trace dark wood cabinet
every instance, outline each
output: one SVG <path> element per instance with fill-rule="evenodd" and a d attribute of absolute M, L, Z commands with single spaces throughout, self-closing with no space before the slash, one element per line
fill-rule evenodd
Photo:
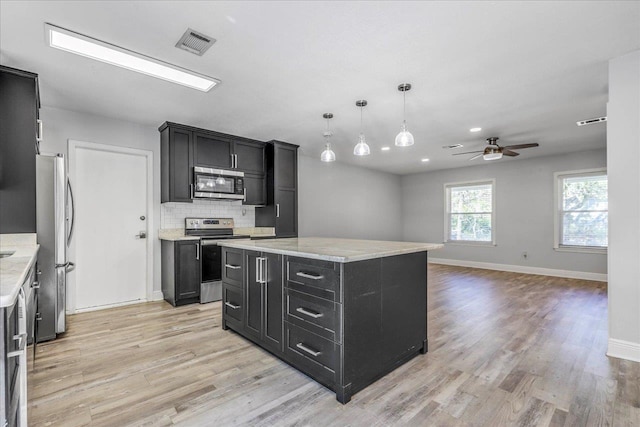
<path fill-rule="evenodd" d="M 275 227 L 276 237 L 298 237 L 298 205 L 297 182 L 297 150 L 299 146 L 279 141 L 272 141 L 267 144 L 266 151 L 266 157 L 267 171 L 266 175 L 267 203 L 264 207 L 256 208 L 256 227 Z"/>
<path fill-rule="evenodd" d="M 267 201 L 265 171 L 266 167 L 265 150 L 265 143 L 240 137 L 174 123 L 166 122 L 159 128 L 161 135 L 161 202 L 192 202 L 193 192 L 193 170 L 194 166 L 216 169 L 236 170 L 245 172 L 245 185 L 247 196 L 243 204 L 250 205 L 266 205 Z"/>
<path fill-rule="evenodd" d="M 0 234 L 9 233 L 36 233 L 36 146 L 42 128 L 39 119 L 39 108 L 38 75 L 8 67 L 0 66 L 0 149 Z"/>
<path fill-rule="evenodd" d="M 236 330 L 240 329 L 243 334 L 259 342 L 274 353 L 282 353 L 284 328 L 283 315 L 283 257 L 277 254 L 248 251 L 243 251 L 241 269 L 244 273 L 242 288 L 236 287 L 234 279 L 230 282 L 223 277 L 223 289 L 228 290 L 223 294 L 224 316 L 229 325 L 223 322 L 224 330 L 231 326 Z M 232 249 L 223 248 L 223 258 L 234 259 L 238 252 Z M 237 322 L 240 313 L 244 316 L 242 323 Z M 237 301 L 240 296 L 244 297 L 241 303 Z"/>
<path fill-rule="evenodd" d="M 165 299 L 174 306 L 178 306 L 191 303 L 198 302 L 200 297 L 201 275 L 201 268 L 200 259 L 201 249 L 199 240 L 166 241 L 162 240 L 162 289 Z"/>
<path fill-rule="evenodd" d="M 201 131 L 193 131 L 194 149 L 194 166 L 223 169 L 232 169 L 232 164 L 233 144 L 230 137 Z"/>

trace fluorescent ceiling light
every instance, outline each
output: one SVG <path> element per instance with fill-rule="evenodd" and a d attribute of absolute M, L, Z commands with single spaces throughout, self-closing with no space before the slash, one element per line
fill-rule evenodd
<path fill-rule="evenodd" d="M 478 132 L 482 130 L 483 129 L 479 127 L 476 127 L 472 128 L 468 131 L 473 132 Z"/>
<path fill-rule="evenodd" d="M 386 146 L 384 147 L 382 147 L 381 150 L 384 151 L 389 151 L 390 149 L 390 147 Z"/>
<path fill-rule="evenodd" d="M 221 82 L 220 81 L 140 54 L 132 51 L 79 34 L 50 24 L 45 24 L 45 28 L 48 42 L 51 47 L 69 52 L 161 79 L 205 92 L 207 92 Z"/>

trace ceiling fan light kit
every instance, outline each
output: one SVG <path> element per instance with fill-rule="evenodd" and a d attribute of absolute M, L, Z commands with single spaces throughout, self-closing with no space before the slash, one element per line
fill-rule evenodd
<path fill-rule="evenodd" d="M 363 108 L 369 103 L 365 100 L 358 100 L 355 105 L 359 107 L 361 112 L 360 131 L 358 142 L 354 148 L 354 155 L 359 156 L 365 156 L 370 154 L 370 148 L 366 142 L 365 136 L 363 132 L 363 119 L 362 121 L 363 113 Z"/>
<path fill-rule="evenodd" d="M 327 128 L 323 135 L 325 139 L 325 149 L 321 155 L 321 162 L 333 162 L 337 159 L 335 153 L 331 147 L 331 143 L 329 142 L 330 138 L 333 134 L 329 127 L 329 120 L 334 117 L 332 113 L 324 113 L 322 118 L 325 118 L 327 122 Z"/>
<path fill-rule="evenodd" d="M 397 135 L 395 139 L 395 145 L 401 147 L 405 147 L 410 146 L 414 144 L 414 138 L 412 134 L 407 130 L 406 121 L 406 92 L 411 89 L 411 84 L 407 83 L 403 83 L 398 86 L 398 90 L 403 93 L 403 122 L 401 127 L 401 131 Z"/>

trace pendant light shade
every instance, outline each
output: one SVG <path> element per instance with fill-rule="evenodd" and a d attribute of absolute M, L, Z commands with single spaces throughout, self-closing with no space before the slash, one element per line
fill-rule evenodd
<path fill-rule="evenodd" d="M 362 118 L 363 112 L 363 108 L 369 103 L 365 100 L 360 100 L 356 101 L 356 106 L 360 107 L 361 113 L 361 117 L 360 132 L 358 142 L 354 148 L 354 155 L 361 156 L 365 156 L 370 154 L 370 148 L 366 142 L 365 136 L 363 132 L 363 122 Z"/>
<path fill-rule="evenodd" d="M 398 90 L 403 93 L 403 121 L 402 125 L 401 130 L 397 135 L 395 139 L 395 145 L 401 147 L 405 147 L 410 146 L 414 144 L 414 138 L 412 134 L 407 130 L 406 119 L 406 92 L 411 89 L 411 84 L 407 83 L 398 85 Z"/>
<path fill-rule="evenodd" d="M 331 144 L 329 141 L 330 137 L 334 134 L 329 130 L 329 120 L 333 117 L 333 113 L 324 113 L 323 116 L 327 121 L 327 128 L 323 135 L 325 139 L 325 149 L 321 155 L 321 162 L 335 162 L 336 158 L 335 152 L 331 148 Z"/>

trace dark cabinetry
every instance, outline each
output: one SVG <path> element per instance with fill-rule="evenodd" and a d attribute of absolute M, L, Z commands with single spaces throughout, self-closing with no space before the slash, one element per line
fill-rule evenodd
<path fill-rule="evenodd" d="M 36 145 L 40 136 L 38 80 L 36 74 L 0 66 L 0 144 L 0 233 L 36 233 Z"/>
<path fill-rule="evenodd" d="M 245 175 L 246 200 L 242 203 L 249 205 L 266 205 L 266 191 L 265 166 L 265 143 L 240 137 L 174 123 L 166 122 L 159 129 L 161 136 L 162 193 L 161 202 L 191 202 L 193 191 L 193 166 L 217 169 L 244 171 Z"/>
<path fill-rule="evenodd" d="M 223 248 L 223 266 L 226 271 L 223 275 L 223 328 L 233 327 L 237 331 L 254 340 L 275 353 L 283 353 L 283 301 L 282 256 L 278 254 L 264 253 Z"/>
<path fill-rule="evenodd" d="M 162 240 L 162 289 L 165 300 L 176 306 L 197 302 L 199 301 L 200 294 L 201 278 L 200 253 L 201 249 L 199 240 L 168 241 Z"/>
<path fill-rule="evenodd" d="M 266 175 L 267 197 L 267 206 L 256 209 L 256 227 L 275 227 L 276 237 L 296 237 L 298 233 L 298 221 L 297 169 L 297 150 L 299 146 L 279 141 L 272 141 L 267 144 L 266 151 L 266 157 L 267 171 Z"/>

